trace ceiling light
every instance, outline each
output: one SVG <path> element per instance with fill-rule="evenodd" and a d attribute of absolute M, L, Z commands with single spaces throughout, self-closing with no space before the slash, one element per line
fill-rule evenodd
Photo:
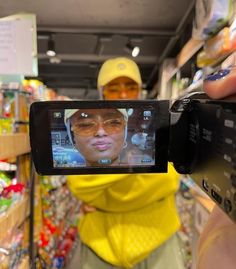
<path fill-rule="evenodd" d="M 140 52 L 140 48 L 139 46 L 135 46 L 130 43 L 132 42 L 128 42 L 125 47 L 125 49 L 128 53 L 132 55 L 132 57 L 136 57 L 138 56 Z"/>
<path fill-rule="evenodd" d="M 132 51 L 132 55 L 133 57 L 137 57 L 138 56 L 140 52 L 140 48 L 137 46 L 135 46 Z"/>
<path fill-rule="evenodd" d="M 46 53 L 49 57 L 55 57 L 56 53 L 55 48 L 55 44 L 54 40 L 50 37 L 48 40 L 48 49 Z"/>

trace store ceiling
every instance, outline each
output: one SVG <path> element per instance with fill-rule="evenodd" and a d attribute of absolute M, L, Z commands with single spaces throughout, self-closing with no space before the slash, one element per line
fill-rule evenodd
<path fill-rule="evenodd" d="M 125 47 L 128 42 L 140 47 L 140 55 L 135 59 L 140 66 L 144 85 L 150 92 L 158 78 L 158 69 L 164 58 L 176 55 L 182 43 L 186 27 L 191 24 L 193 13 L 194 1 L 184 0 L 131 0 L 69 0 L 65 1 L 59 0 L 41 1 L 23 0 L 19 1 L 9 0 L 0 2 L 0 17 L 6 16 L 21 12 L 28 12 L 37 14 L 39 74 L 39 78 L 48 86 L 55 89 L 61 94 L 79 98 L 96 98 L 97 94 L 96 87 L 96 80 L 99 68 L 104 60 L 118 56 L 130 56 Z M 46 53 L 49 36 L 54 40 L 58 59 L 61 63 L 51 63 Z"/>

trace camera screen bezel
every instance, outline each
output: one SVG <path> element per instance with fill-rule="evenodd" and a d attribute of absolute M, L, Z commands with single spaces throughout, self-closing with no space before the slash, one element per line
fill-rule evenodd
<path fill-rule="evenodd" d="M 168 149 L 169 137 L 169 101 L 146 100 L 144 101 L 125 101 L 54 101 L 36 102 L 31 105 L 30 110 L 30 141 L 34 164 L 37 172 L 42 175 L 65 175 L 88 174 L 100 174 L 135 173 L 162 173 L 167 172 Z M 65 168 L 53 167 L 53 162 L 51 142 L 51 126 L 49 114 L 49 110 L 66 109 L 82 109 L 113 108 L 134 108 L 151 109 L 155 111 L 156 118 L 155 121 L 156 125 L 155 134 L 155 165 L 147 165 L 140 167 L 135 166 L 119 167 L 110 166 L 96 167 L 75 167 Z"/>

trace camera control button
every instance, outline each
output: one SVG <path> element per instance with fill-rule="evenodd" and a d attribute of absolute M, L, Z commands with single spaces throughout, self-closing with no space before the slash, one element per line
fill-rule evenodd
<path fill-rule="evenodd" d="M 174 101 L 176 102 L 172 105 L 171 110 L 171 111 L 175 113 L 179 112 L 183 112 L 189 107 L 190 99 L 184 99 L 180 100 Z"/>
<path fill-rule="evenodd" d="M 224 202 L 224 208 L 227 213 L 229 213 L 232 209 L 232 205 L 230 200 L 229 199 L 225 199 Z"/>
<path fill-rule="evenodd" d="M 104 165 L 110 165 L 111 163 L 111 159 L 100 159 L 98 162 L 99 164 Z"/>
<path fill-rule="evenodd" d="M 236 174 L 231 174 L 230 178 L 233 186 L 234 187 L 236 188 Z"/>
<path fill-rule="evenodd" d="M 235 205 L 236 203 L 236 193 L 235 192 L 233 198 Z"/>

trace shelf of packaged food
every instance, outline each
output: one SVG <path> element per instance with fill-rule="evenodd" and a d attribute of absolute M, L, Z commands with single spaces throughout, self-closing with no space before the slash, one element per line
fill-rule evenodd
<path fill-rule="evenodd" d="M 3 238 L 15 228 L 20 227 L 18 226 L 22 225 L 26 218 L 29 214 L 29 210 L 28 195 L 25 195 L 22 200 L 19 201 L 12 205 L 7 211 L 3 212 L 0 216 L 0 228 L 1 226 L 0 233 L 0 239 L 2 239 Z"/>
<path fill-rule="evenodd" d="M 1 134 L 0 137 L 0 158 L 1 160 L 10 158 L 21 155 L 22 154 L 28 153 L 30 150 L 29 135 L 26 133 L 17 133 L 13 134 Z"/>
<path fill-rule="evenodd" d="M 21 262 L 18 266 L 17 269 L 29 269 L 30 268 L 29 261 L 29 257 L 27 256 L 23 258 Z"/>
<path fill-rule="evenodd" d="M 201 49 L 203 47 L 204 43 L 203 41 L 191 38 L 184 46 L 176 57 L 176 60 L 171 69 L 169 69 L 167 74 L 166 75 L 166 81 L 170 81 L 173 77 L 180 69 L 182 67 Z"/>

